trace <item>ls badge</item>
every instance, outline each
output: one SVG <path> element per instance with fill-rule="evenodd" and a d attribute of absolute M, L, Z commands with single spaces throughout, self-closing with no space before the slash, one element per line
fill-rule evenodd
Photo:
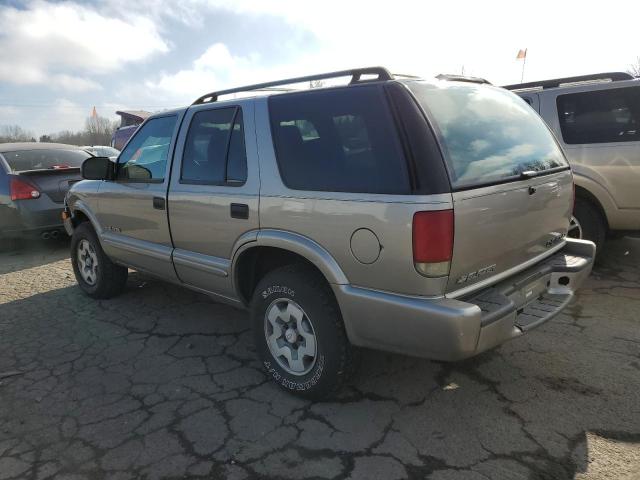
<path fill-rule="evenodd" d="M 461 284 L 466 283 L 471 281 L 472 282 L 476 280 L 480 277 L 492 273 L 496 272 L 496 264 L 492 264 L 492 265 L 485 267 L 473 272 L 463 275 L 456 280 L 456 284 Z"/>

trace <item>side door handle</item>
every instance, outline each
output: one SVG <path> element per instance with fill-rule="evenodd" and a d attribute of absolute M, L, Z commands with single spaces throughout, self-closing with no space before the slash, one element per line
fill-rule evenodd
<path fill-rule="evenodd" d="M 153 197 L 153 208 L 156 209 L 161 210 L 165 210 L 165 199 L 162 197 Z"/>
<path fill-rule="evenodd" d="M 232 218 L 245 219 L 249 219 L 249 208 L 247 204 L 231 203 L 230 206 L 230 215 Z"/>

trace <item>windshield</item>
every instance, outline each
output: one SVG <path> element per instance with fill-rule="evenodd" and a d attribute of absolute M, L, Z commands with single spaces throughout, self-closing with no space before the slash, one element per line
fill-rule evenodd
<path fill-rule="evenodd" d="M 503 89 L 485 85 L 450 82 L 440 82 L 433 84 L 422 82 L 409 82 L 408 86 L 440 130 L 453 188 L 460 188 L 502 181 L 517 176 L 526 170 L 539 172 L 568 165 L 554 138 L 543 121 L 521 98 Z"/>
<path fill-rule="evenodd" d="M 37 149 L 35 150 L 30 150 L 3 152 L 2 155 L 8 163 L 9 168 L 13 171 L 22 171 L 46 169 L 53 169 L 76 168 L 80 167 L 84 160 L 90 157 L 90 154 L 82 150 L 48 149 Z"/>

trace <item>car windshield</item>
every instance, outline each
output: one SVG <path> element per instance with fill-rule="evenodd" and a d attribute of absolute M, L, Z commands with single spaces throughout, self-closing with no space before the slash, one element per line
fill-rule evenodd
<path fill-rule="evenodd" d="M 50 149 L 36 149 L 32 150 L 12 151 L 1 153 L 12 171 L 23 171 L 49 169 L 53 169 L 76 168 L 80 167 L 83 161 L 90 157 L 90 154 L 82 150 Z"/>
<path fill-rule="evenodd" d="M 435 122 L 440 132 L 453 187 L 460 188 L 498 182 L 511 178 L 517 178 L 525 171 L 541 172 L 568 165 L 552 134 L 539 116 L 518 96 L 501 88 L 476 84 L 444 81 L 435 83 L 409 82 L 409 87 L 425 110 Z"/>

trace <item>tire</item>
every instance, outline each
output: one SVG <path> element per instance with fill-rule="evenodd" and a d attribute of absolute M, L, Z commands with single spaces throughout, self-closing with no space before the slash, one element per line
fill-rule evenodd
<path fill-rule="evenodd" d="M 126 284 L 128 273 L 128 269 L 112 262 L 104 252 L 93 228 L 88 222 L 82 222 L 75 230 L 71 240 L 70 255 L 75 276 L 79 286 L 88 296 L 97 299 L 109 299 L 122 292 Z"/>
<path fill-rule="evenodd" d="M 607 228 L 606 223 L 602 215 L 596 206 L 588 200 L 578 197 L 576 200 L 574 211 L 574 216 L 577 220 L 581 228 L 581 235 L 576 237 L 592 241 L 596 244 L 596 253 L 599 254 L 601 252 L 604 245 L 607 233 Z"/>
<path fill-rule="evenodd" d="M 289 265 L 270 272 L 260 280 L 254 291 L 251 302 L 251 317 L 257 351 L 269 377 L 283 389 L 300 396 L 315 400 L 323 399 L 340 389 L 353 371 L 355 349 L 349 343 L 339 309 L 333 293 L 326 281 L 319 273 L 304 265 Z M 290 359 L 272 352 L 288 352 Z"/>

